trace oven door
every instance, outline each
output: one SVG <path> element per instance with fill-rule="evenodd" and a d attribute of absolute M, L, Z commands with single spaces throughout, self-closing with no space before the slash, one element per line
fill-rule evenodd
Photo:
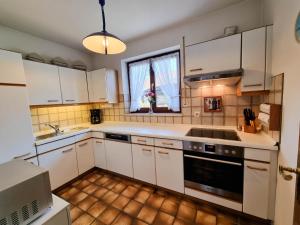
<path fill-rule="evenodd" d="M 194 189 L 210 193 L 232 200 L 239 202 L 242 202 L 243 196 L 243 159 L 229 157 L 210 154 L 197 152 L 184 152 L 184 171 L 185 187 Z"/>

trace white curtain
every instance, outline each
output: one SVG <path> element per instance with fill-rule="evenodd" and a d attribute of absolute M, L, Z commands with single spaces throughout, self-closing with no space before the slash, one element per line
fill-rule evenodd
<path fill-rule="evenodd" d="M 152 65 L 155 75 L 156 80 L 158 81 L 156 85 L 157 88 L 159 85 L 164 95 L 166 96 L 168 104 L 168 108 L 175 112 L 181 111 L 180 110 L 180 102 L 179 98 L 180 98 L 179 92 L 180 88 L 180 82 L 179 59 L 179 53 L 176 53 L 172 54 L 153 59 L 152 60 Z"/>
<path fill-rule="evenodd" d="M 143 90 L 145 80 L 148 75 L 149 77 L 150 69 L 150 61 L 148 60 L 130 64 L 129 67 L 130 95 L 131 95 L 130 112 L 134 112 L 140 109 L 141 108 L 140 103 L 144 93 L 144 88 Z"/>

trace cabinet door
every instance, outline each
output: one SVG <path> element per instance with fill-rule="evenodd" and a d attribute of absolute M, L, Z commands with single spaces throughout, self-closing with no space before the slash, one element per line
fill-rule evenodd
<path fill-rule="evenodd" d="M 155 154 L 154 147 L 139 145 L 134 145 L 136 144 L 132 145 L 133 170 L 134 178 L 140 180 L 153 184 L 156 184 L 155 163 Z"/>
<path fill-rule="evenodd" d="M 250 161 L 245 160 L 244 169 L 244 187 L 243 212 L 251 215 L 266 219 L 268 218 L 269 193 L 270 175 L 270 164 Z"/>
<path fill-rule="evenodd" d="M 0 83 L 13 84 L 26 84 L 22 59 L 22 55 L 21 54 L 3 50 L 0 49 L 0 68 L 1 70 Z"/>
<path fill-rule="evenodd" d="M 24 61 L 24 66 L 27 83 L 29 96 L 30 105 L 35 105 L 62 104 L 60 84 L 59 75 L 57 66 L 25 60 Z"/>
<path fill-rule="evenodd" d="M 111 70 L 107 69 L 106 72 L 106 74 L 107 98 L 108 103 L 118 103 L 118 90 L 117 79 L 117 75 L 115 70 Z"/>
<path fill-rule="evenodd" d="M 105 74 L 106 74 L 106 69 L 98 69 L 100 70 L 93 71 L 88 73 L 88 84 L 89 88 L 90 100 L 92 102 L 103 102 L 107 101 L 107 93 L 106 95 L 107 90 Z"/>
<path fill-rule="evenodd" d="M 37 157 L 33 157 L 35 158 L 26 159 L 26 161 L 31 163 L 37 166 L 39 165 Z"/>
<path fill-rule="evenodd" d="M 100 139 L 93 139 L 93 143 L 95 159 L 95 166 L 99 168 L 106 169 L 107 169 L 106 156 L 106 151 L 105 147 L 104 140 Z"/>
<path fill-rule="evenodd" d="M 50 180 L 51 186 L 51 190 L 53 190 L 57 188 L 78 176 L 77 160 L 76 156 L 75 145 L 71 145 L 43 154 L 38 156 L 39 163 L 40 167 L 44 168 L 48 170 L 49 170 Z"/>
<path fill-rule="evenodd" d="M 60 78 L 62 95 L 63 101 L 64 104 L 85 103 L 89 102 L 88 101 L 88 93 L 87 86 L 86 73 L 87 72 L 68 68 L 60 67 L 59 68 L 59 74 Z"/>
<path fill-rule="evenodd" d="M 183 155 L 182 151 L 173 150 L 162 148 L 155 148 L 156 168 L 157 185 L 172 190 L 182 193 L 184 192 L 184 187 L 183 166 Z"/>
<path fill-rule="evenodd" d="M 76 151 L 77 155 L 78 165 L 79 174 L 81 174 L 93 168 L 95 164 L 94 153 L 93 149 L 92 140 L 90 139 L 76 143 Z"/>
<path fill-rule="evenodd" d="M 132 157 L 131 144 L 114 141 L 105 140 L 105 145 L 107 157 L 107 169 L 112 171 L 129 177 L 133 177 Z"/>
<path fill-rule="evenodd" d="M 266 46 L 266 27 L 261 28 L 245 32 L 242 35 L 242 67 L 244 70 L 244 74 L 242 78 L 241 89 L 242 92 L 255 91 L 260 91 L 264 90 L 265 86 L 265 78 Z"/>
<path fill-rule="evenodd" d="M 206 42 L 189 46 L 185 48 L 186 68 L 185 75 L 193 75 L 201 73 L 205 73 L 235 69 L 239 69 L 241 65 L 240 66 L 241 48 L 241 34 L 235 35 Z"/>
<path fill-rule="evenodd" d="M 14 158 L 29 158 L 35 156 L 36 152 L 34 144 L 34 138 L 33 134 L 31 117 L 29 107 L 27 96 L 27 92 L 26 87 L 8 86 L 0 86 L 0 122 L 1 126 L 0 133 L 0 164 L 8 161 Z"/>

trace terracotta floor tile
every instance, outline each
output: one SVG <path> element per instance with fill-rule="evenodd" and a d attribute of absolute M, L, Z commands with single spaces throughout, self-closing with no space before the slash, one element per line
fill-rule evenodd
<path fill-rule="evenodd" d="M 100 221 L 96 219 L 91 225 L 106 225 L 100 222 Z"/>
<path fill-rule="evenodd" d="M 76 207 L 73 207 L 70 211 L 71 220 L 72 222 L 74 221 L 85 212 L 80 209 Z"/>
<path fill-rule="evenodd" d="M 215 215 L 207 213 L 203 211 L 197 210 L 196 218 L 195 222 L 197 223 L 195 224 L 204 225 L 217 225 L 217 217 Z"/>
<path fill-rule="evenodd" d="M 113 223 L 113 225 L 131 225 L 133 220 L 131 217 L 123 213 L 121 213 Z"/>
<path fill-rule="evenodd" d="M 190 207 L 183 204 L 180 204 L 177 215 L 177 217 L 183 220 L 190 222 L 194 222 L 196 214 L 196 209 Z"/>
<path fill-rule="evenodd" d="M 98 173 L 94 173 L 92 174 L 86 178 L 84 179 L 88 180 L 88 181 L 93 183 L 94 182 L 100 178 L 101 178 L 101 175 L 97 174 Z"/>
<path fill-rule="evenodd" d="M 72 187 L 67 190 L 67 191 L 60 195 L 60 197 L 61 197 L 66 200 L 68 200 L 74 195 L 78 193 L 79 191 L 77 188 L 73 187 Z"/>
<path fill-rule="evenodd" d="M 197 209 L 197 205 L 191 201 L 186 199 L 183 199 L 181 202 L 181 204 L 185 205 L 192 208 Z"/>
<path fill-rule="evenodd" d="M 144 206 L 141 210 L 137 217 L 139 219 L 149 224 L 153 223 L 154 220 L 156 216 L 158 211 L 148 206 Z"/>
<path fill-rule="evenodd" d="M 132 224 L 133 225 L 148 225 L 148 224 L 138 219 L 135 219 Z"/>
<path fill-rule="evenodd" d="M 155 222 L 154 220 L 154 225 L 172 225 L 175 218 L 175 217 L 163 212 L 159 212 L 157 216 L 156 217 Z"/>
<path fill-rule="evenodd" d="M 108 191 L 106 188 L 100 187 L 93 193 L 93 196 L 99 199 L 105 195 Z"/>
<path fill-rule="evenodd" d="M 123 210 L 125 212 L 131 216 L 134 217 L 136 217 L 140 211 L 143 205 L 140 203 L 133 200 L 131 200 Z"/>
<path fill-rule="evenodd" d="M 110 180 L 109 179 L 109 178 L 105 176 L 100 177 L 102 178 L 96 180 L 94 183 L 100 186 L 101 186 Z"/>
<path fill-rule="evenodd" d="M 220 225 L 233 225 L 238 224 L 238 218 L 235 217 L 231 215 L 217 214 L 217 224 Z"/>
<path fill-rule="evenodd" d="M 85 213 L 86 214 L 83 214 L 77 219 L 71 224 L 73 225 L 89 225 L 96 219 L 91 216 Z"/>
<path fill-rule="evenodd" d="M 169 214 L 175 216 L 178 210 L 178 208 L 179 204 L 175 202 L 168 199 L 166 199 L 163 203 L 160 209 L 160 210 Z"/>
<path fill-rule="evenodd" d="M 120 195 L 112 204 L 112 206 L 120 210 L 121 210 L 129 203 L 130 199 L 124 196 Z"/>
<path fill-rule="evenodd" d="M 148 192 L 144 190 L 141 190 L 135 195 L 134 200 L 135 200 L 143 204 L 145 203 L 151 194 Z"/>
<path fill-rule="evenodd" d="M 138 188 L 137 188 L 133 186 L 128 186 L 121 194 L 129 198 L 133 198 L 138 191 Z"/>
<path fill-rule="evenodd" d="M 147 202 L 145 203 L 153 208 L 159 209 L 161 206 L 165 198 L 163 196 L 156 194 L 152 194 L 147 201 Z"/>
<path fill-rule="evenodd" d="M 113 187 L 117 184 L 117 182 L 113 180 L 110 180 L 104 184 L 103 183 L 103 187 L 104 187 L 110 190 L 114 188 Z"/>
<path fill-rule="evenodd" d="M 111 204 L 119 195 L 111 191 L 108 191 L 105 195 L 101 197 L 101 200 L 107 204 Z"/>
<path fill-rule="evenodd" d="M 77 206 L 81 209 L 85 211 L 87 211 L 97 200 L 97 198 L 90 196 L 88 196 L 88 197 L 83 200 L 84 201 L 79 202 Z"/>
<path fill-rule="evenodd" d="M 107 225 L 111 224 L 117 217 L 119 215 L 120 211 L 114 208 L 110 207 L 106 209 L 97 219 L 104 224 Z"/>
<path fill-rule="evenodd" d="M 196 225 L 192 222 L 189 222 L 176 218 L 173 224 L 174 225 Z"/>
<path fill-rule="evenodd" d="M 128 186 L 123 183 L 119 183 L 115 185 L 112 189 L 113 192 L 118 193 L 120 193 Z"/>
<path fill-rule="evenodd" d="M 145 186 L 143 186 L 140 188 L 151 193 L 153 193 L 155 190 L 153 187 L 144 185 Z"/>
<path fill-rule="evenodd" d="M 82 180 L 79 184 L 76 185 L 76 189 L 77 188 L 81 190 L 88 186 L 89 184 L 90 186 L 90 182 L 86 180 Z"/>
<path fill-rule="evenodd" d="M 99 201 L 97 202 L 88 209 L 87 212 L 91 215 L 96 218 L 97 217 L 107 208 L 107 205 L 104 203 Z"/>
<path fill-rule="evenodd" d="M 88 196 L 87 194 L 83 192 L 80 192 L 72 196 L 69 200 L 69 202 L 73 204 L 74 205 L 76 205 L 83 200 Z"/>
<path fill-rule="evenodd" d="M 100 188 L 98 187 L 100 186 L 98 186 L 94 184 L 91 184 L 89 185 L 83 189 L 81 190 L 84 192 L 90 195 L 91 194 Z"/>

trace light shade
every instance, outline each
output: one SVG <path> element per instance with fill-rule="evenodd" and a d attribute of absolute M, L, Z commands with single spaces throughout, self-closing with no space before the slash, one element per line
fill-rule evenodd
<path fill-rule="evenodd" d="M 126 49 L 126 44 L 123 42 L 117 37 L 105 31 L 101 31 L 103 32 L 98 32 L 91 34 L 83 39 L 83 43 L 84 47 L 96 53 L 105 54 L 118 54 L 124 52 Z"/>

